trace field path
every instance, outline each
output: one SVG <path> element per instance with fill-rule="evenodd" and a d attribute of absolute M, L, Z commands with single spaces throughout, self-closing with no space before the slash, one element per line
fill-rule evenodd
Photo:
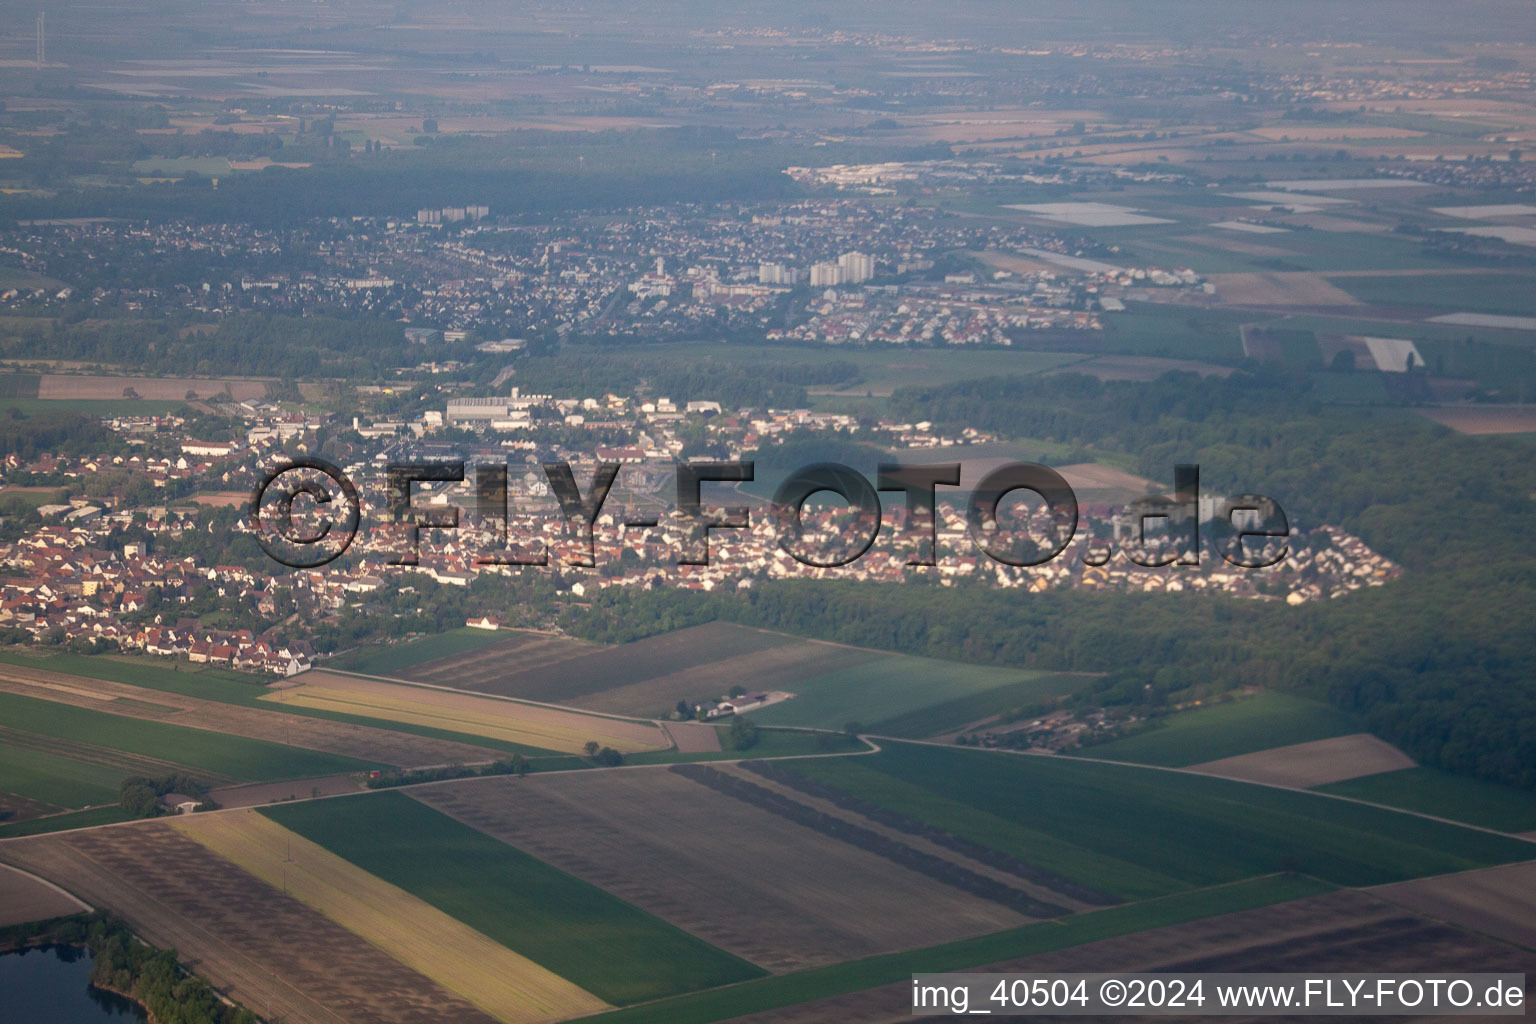
<path fill-rule="evenodd" d="M 940 845 L 920 836 L 894 828 L 838 806 L 830 801 L 790 787 L 754 771 L 740 763 L 711 765 L 718 771 L 739 778 L 857 827 L 883 835 L 887 838 L 965 869 L 1026 893 L 1045 903 L 1060 905 L 1073 912 L 1089 909 L 1090 904 L 1068 897 L 1061 893 L 1041 885 L 1031 883 L 1014 874 L 977 861 L 953 849 Z"/>
<path fill-rule="evenodd" d="M 51 882 L 18 868 L 0 865 L 0 927 L 44 920 L 90 910 L 90 906 Z"/>

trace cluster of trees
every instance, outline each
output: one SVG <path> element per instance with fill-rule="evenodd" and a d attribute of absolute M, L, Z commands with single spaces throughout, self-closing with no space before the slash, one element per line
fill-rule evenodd
<path fill-rule="evenodd" d="M 737 714 L 732 719 L 727 732 L 727 740 L 732 750 L 742 751 L 749 749 L 756 745 L 759 740 L 759 729 L 750 719 Z"/>
<path fill-rule="evenodd" d="M 99 419 L 71 412 L 48 410 L 26 413 L 15 406 L 0 411 L 0 450 L 28 461 L 41 454 L 70 455 L 95 454 L 109 448 L 116 448 L 119 442 L 115 434 L 103 425 Z"/>
<path fill-rule="evenodd" d="M 652 395 L 668 397 L 675 401 L 706 400 L 718 401 L 725 410 L 746 407 L 798 407 L 805 404 L 807 386 L 843 386 L 856 381 L 861 373 L 855 364 L 841 360 L 824 362 L 747 363 L 711 357 L 639 356 L 623 352 L 582 351 L 563 355 L 534 356 L 519 363 L 516 380 L 525 391 L 597 395 L 611 390 L 626 393 L 643 384 Z"/>
<path fill-rule="evenodd" d="M 624 759 L 622 753 L 613 748 L 601 745 L 595 741 L 587 741 L 584 745 L 585 756 L 601 767 L 614 767 L 624 764 Z"/>
<path fill-rule="evenodd" d="M 145 1007 L 152 1019 L 163 1024 L 258 1024 L 258 1019 L 250 1010 L 225 1003 L 208 983 L 182 970 L 174 950 L 156 949 L 138 941 L 122 923 L 110 918 L 99 917 L 88 926 L 87 943 L 94 957 L 91 979 L 93 984 L 133 999 Z"/>
<path fill-rule="evenodd" d="M 182 970 L 174 950 L 156 949 L 137 940 L 125 922 L 106 912 L 100 911 L 41 922 L 31 922 L 0 930 L 0 951 L 37 946 L 84 947 L 93 957 L 91 984 L 140 1003 L 157 1024 L 259 1024 L 258 1018 L 248 1009 L 224 1001 L 206 982 Z"/>
<path fill-rule="evenodd" d="M 386 367 L 402 365 L 412 359 L 401 325 L 389 322 L 313 317 L 289 317 L 251 314 L 226 318 L 208 330 L 189 329 L 171 320 L 127 317 L 75 324 L 49 320 L 10 334 L 0 343 L 0 357 L 65 359 L 130 367 L 148 374 L 243 374 L 295 378 L 317 376 L 375 380 Z"/>
<path fill-rule="evenodd" d="M 218 805 L 207 796 L 207 788 L 196 779 L 184 772 L 177 771 L 159 779 L 140 776 L 127 777 L 120 785 L 120 803 L 127 812 L 138 818 L 156 817 L 169 812 L 164 809 L 161 802 L 162 798 L 171 793 L 182 794 L 199 800 L 197 811 L 217 809 Z"/>

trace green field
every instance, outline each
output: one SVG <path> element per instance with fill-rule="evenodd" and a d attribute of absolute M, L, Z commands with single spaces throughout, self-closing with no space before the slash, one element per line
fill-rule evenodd
<path fill-rule="evenodd" d="M 1315 788 L 1320 792 L 1331 793 L 1460 821 L 1486 828 L 1518 833 L 1536 830 L 1536 792 L 1453 774 L 1427 765 L 1402 770 L 1382 773 Z"/>
<path fill-rule="evenodd" d="M 925 821 L 931 805 L 909 798 L 905 786 L 892 803 L 890 790 L 868 786 L 868 772 L 878 772 L 941 798 L 952 817 L 945 827 L 1029 861 L 1050 867 L 1061 846 L 1037 850 L 1026 838 L 999 833 L 994 819 L 1002 819 L 1098 856 L 1173 880 L 1174 886 L 1205 886 L 1290 869 L 1340 885 L 1363 886 L 1531 858 L 1531 846 L 1521 841 L 1401 813 L 1306 793 L 1128 765 L 960 748 L 891 743 L 879 754 L 856 758 L 784 762 L 787 767 Z M 1066 874 L 1101 889 L 1127 894 L 1127 880 L 1114 871 L 1103 877 L 1086 864 Z M 974 824 L 964 822 L 966 806 L 978 815 Z"/>
<path fill-rule="evenodd" d="M 1108 760 L 1181 767 L 1276 747 L 1364 731 L 1359 723 L 1346 714 L 1319 702 L 1266 690 L 1255 695 L 1174 713 L 1155 721 L 1146 731 L 1082 750 L 1083 756 Z"/>
<path fill-rule="evenodd" d="M 1536 278 L 1528 274 L 1498 273 L 1488 271 L 1469 274 L 1362 277 L 1341 277 L 1331 282 L 1362 301 L 1376 305 L 1400 307 L 1426 307 L 1445 312 L 1465 311 L 1512 315 L 1531 315 L 1536 312 Z"/>
<path fill-rule="evenodd" d="M 184 157 L 155 157 L 138 160 L 132 164 L 132 169 L 135 174 L 146 176 L 175 176 L 193 173 L 206 177 L 222 177 L 232 173 L 227 159 L 223 157 L 210 157 L 186 156 Z"/>
<path fill-rule="evenodd" d="M 358 648 L 328 660 L 324 667 L 360 673 L 397 677 L 402 670 L 436 659 L 469 652 L 504 639 L 505 635 L 496 631 L 460 627 L 442 633 L 407 642 Z"/>
<path fill-rule="evenodd" d="M 0 721 L 10 728 L 173 761 L 195 771 L 200 769 L 244 781 L 276 780 L 327 775 L 365 770 L 380 766 L 336 755 L 210 731 L 133 718 L 0 692 Z"/>
<path fill-rule="evenodd" d="M 59 808 L 77 808 L 118 802 L 123 773 L 109 768 L 80 762 L 49 752 L 12 746 L 0 745 L 0 790 L 51 804 Z"/>
<path fill-rule="evenodd" d="M 189 409 L 184 402 L 141 399 L 66 399 L 4 398 L 0 401 L 0 410 L 18 409 L 23 415 L 32 415 L 41 412 L 70 412 L 99 417 L 169 415 L 182 413 Z"/>
<path fill-rule="evenodd" d="M 1083 686 L 1087 679 L 1026 670 L 975 666 L 910 656 L 872 654 L 869 660 L 848 668 L 810 677 L 794 685 L 795 698 L 748 713 L 759 724 L 839 729 L 851 721 L 858 721 L 869 732 L 908 737 L 934 735 L 1023 704 L 1063 695 Z"/>
<path fill-rule="evenodd" d="M 764 972 L 589 884 L 396 792 L 361 797 L 270 806 L 260 812 L 381 878 L 409 892 L 612 1004 L 623 1005 L 760 977 Z"/>
<path fill-rule="evenodd" d="M 1239 883 L 1012 929 L 956 942 L 750 981 L 720 990 L 676 997 L 644 1006 L 610 1012 L 580 1019 L 593 1024 L 705 1024 L 814 1000 L 906 981 L 915 973 L 952 971 L 1069 948 L 1108 938 L 1299 899 L 1329 891 L 1330 885 L 1299 876 L 1271 876 Z"/>
<path fill-rule="evenodd" d="M 0 662 L 124 683 L 149 689 L 253 708 L 269 714 L 294 714 L 452 741 L 528 756 L 549 756 L 553 751 L 485 737 L 417 725 L 261 700 L 267 679 L 210 666 L 195 666 L 182 661 L 128 656 L 91 656 L 63 653 L 38 656 L 0 650 Z"/>
<path fill-rule="evenodd" d="M 32 819 L 0 825 L 0 839 L 14 838 L 72 829 L 87 828 L 130 820 L 130 815 L 120 805 L 114 805 Z"/>
<path fill-rule="evenodd" d="M 1101 345 L 1103 352 L 1212 361 L 1232 365 L 1243 358 L 1239 329 L 1242 324 L 1254 320 L 1251 313 L 1129 302 L 1125 313 L 1106 313 L 1102 318 L 1104 329 Z"/>
<path fill-rule="evenodd" d="M 1310 375 L 1311 387 L 1311 396 L 1322 402 L 1334 404 L 1379 405 L 1393 402 L 1383 374 L 1374 372 L 1337 373 L 1327 372 L 1315 372 Z"/>
<path fill-rule="evenodd" d="M 1188 882 L 1139 864 L 1133 852 L 1110 854 L 1092 850 L 1036 826 L 1027 817 L 999 814 L 884 771 L 873 758 L 859 757 L 834 761 L 817 759 L 785 763 L 784 767 L 962 837 L 1014 855 L 1037 866 L 1127 899 L 1152 898 L 1187 889 Z M 912 748 L 894 744 L 887 748 L 899 754 Z M 985 771 L 988 763 L 982 762 L 970 767 Z"/>
<path fill-rule="evenodd" d="M 946 701 L 882 719 L 868 727 L 869 731 L 884 736 L 918 739 L 958 730 L 1013 709 L 1038 703 L 1044 698 L 1073 693 L 1091 681 L 1090 677 L 1061 674 L 1029 672 L 1027 678 L 1008 684 L 955 697 Z"/>

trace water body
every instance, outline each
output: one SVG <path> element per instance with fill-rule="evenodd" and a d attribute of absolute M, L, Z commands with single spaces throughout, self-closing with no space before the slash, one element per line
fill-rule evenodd
<path fill-rule="evenodd" d="M 142 1009 L 127 999 L 93 988 L 88 984 L 93 961 L 90 953 L 82 949 L 64 946 L 50 946 L 0 955 L 0 1024 L 140 1024 L 148 1019 Z"/>

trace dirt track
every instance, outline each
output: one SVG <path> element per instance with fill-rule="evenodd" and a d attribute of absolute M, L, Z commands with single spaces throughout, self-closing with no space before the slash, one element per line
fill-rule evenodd
<path fill-rule="evenodd" d="M 90 909 L 88 905 L 19 870 L 0 865 L 0 927 L 4 927 L 69 915 Z"/>

